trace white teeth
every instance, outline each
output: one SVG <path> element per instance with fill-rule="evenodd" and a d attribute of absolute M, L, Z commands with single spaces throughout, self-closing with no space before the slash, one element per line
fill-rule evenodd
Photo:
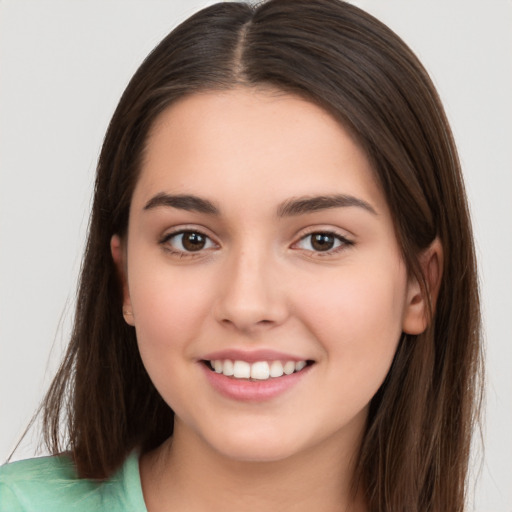
<path fill-rule="evenodd" d="M 250 378 L 251 369 L 251 365 L 247 362 L 243 361 L 235 361 L 234 363 L 234 367 L 233 376 L 237 378 Z"/>
<path fill-rule="evenodd" d="M 270 366 L 270 376 L 275 378 L 276 377 L 280 377 L 284 374 L 282 362 L 278 361 L 273 361 Z"/>
<path fill-rule="evenodd" d="M 232 376 L 234 373 L 234 365 L 232 361 L 230 360 L 225 360 L 223 364 L 223 374 L 227 376 Z"/>
<path fill-rule="evenodd" d="M 297 372 L 303 369 L 306 365 L 306 361 L 299 361 L 295 363 L 295 371 L 297 371 Z"/>
<path fill-rule="evenodd" d="M 284 374 L 288 375 L 292 374 L 295 370 L 295 362 L 292 361 L 288 361 L 284 364 L 283 368 Z"/>
<path fill-rule="evenodd" d="M 226 376 L 243 379 L 266 380 L 270 378 L 275 378 L 301 371 L 307 364 L 305 360 L 299 361 L 287 361 L 283 364 L 281 361 L 275 360 L 270 362 L 262 361 L 251 363 L 239 360 L 233 361 L 227 359 L 225 360 L 214 360 L 210 361 L 210 365 L 216 373 L 220 373 Z"/>
<path fill-rule="evenodd" d="M 265 380 L 269 378 L 270 374 L 270 370 L 269 365 L 265 360 L 261 362 L 257 362 L 252 364 L 250 374 L 253 379 L 261 380 Z"/>

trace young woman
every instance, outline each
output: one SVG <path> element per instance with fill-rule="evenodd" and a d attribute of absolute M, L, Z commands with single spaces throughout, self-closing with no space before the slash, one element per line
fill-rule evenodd
<path fill-rule="evenodd" d="M 9 464 L 0 471 L 0 510 L 133 510 L 150 511 L 250 510 L 451 511 L 463 511 L 469 446 L 479 398 L 479 306 L 472 236 L 456 150 L 440 101 L 424 69 L 403 42 L 385 26 L 361 10 L 337 0 L 271 0 L 256 7 L 235 3 L 217 4 L 196 14 L 171 33 L 147 58 L 128 85 L 109 126 L 99 161 L 88 243 L 84 259 L 73 334 L 65 359 L 48 393 L 43 411 L 46 441 L 54 456 Z M 66 444 L 58 443 L 61 419 L 67 420 Z"/>

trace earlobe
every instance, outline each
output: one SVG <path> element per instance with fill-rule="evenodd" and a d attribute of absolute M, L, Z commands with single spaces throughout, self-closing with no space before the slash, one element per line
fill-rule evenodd
<path fill-rule="evenodd" d="M 430 315 L 435 311 L 437 299 L 442 280 L 443 266 L 443 249 L 440 240 L 436 237 L 429 247 L 420 255 L 419 260 L 427 289 L 423 290 L 418 281 L 415 277 L 411 277 L 408 287 L 407 300 L 402 327 L 403 333 L 416 335 L 424 332 L 430 322 Z M 429 299 L 432 310 L 429 309 Z"/>
<path fill-rule="evenodd" d="M 125 320 L 129 325 L 134 326 L 134 319 L 126 274 L 126 255 L 123 243 L 118 234 L 112 236 L 110 244 L 111 254 L 117 270 L 123 294 L 123 304 L 122 313 Z"/>

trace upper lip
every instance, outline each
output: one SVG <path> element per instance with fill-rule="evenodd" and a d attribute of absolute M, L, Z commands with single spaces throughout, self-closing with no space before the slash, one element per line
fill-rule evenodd
<path fill-rule="evenodd" d="M 227 349 L 210 353 L 204 356 L 202 360 L 212 361 L 213 360 L 227 360 L 237 361 L 237 360 L 249 362 L 251 363 L 261 361 L 292 361 L 296 362 L 309 360 L 307 358 L 273 350 L 271 349 L 247 350 L 233 349 Z"/>

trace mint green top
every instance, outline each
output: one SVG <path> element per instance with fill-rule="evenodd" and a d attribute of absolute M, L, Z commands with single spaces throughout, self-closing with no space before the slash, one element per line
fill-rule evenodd
<path fill-rule="evenodd" d="M 120 470 L 109 479 L 101 482 L 78 478 L 70 457 L 65 455 L 36 458 L 11 463 L 0 467 L 0 512 L 119 512 L 147 512 L 143 497 L 139 473 L 138 454 L 134 451 L 126 460 Z"/>

